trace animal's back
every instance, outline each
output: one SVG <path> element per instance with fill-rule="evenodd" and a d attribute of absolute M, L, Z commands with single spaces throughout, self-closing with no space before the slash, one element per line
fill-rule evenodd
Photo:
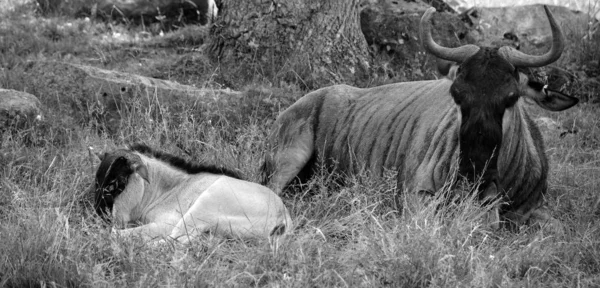
<path fill-rule="evenodd" d="M 314 124 L 315 136 L 315 153 L 320 162 L 337 167 L 338 171 L 351 174 L 365 169 L 377 176 L 382 175 L 384 169 L 399 170 L 400 182 L 406 182 L 412 188 L 434 191 L 443 185 L 457 150 L 458 140 L 457 112 L 453 101 L 447 92 L 452 82 L 442 78 L 441 80 L 399 83 L 364 89 L 341 85 L 319 90 L 305 96 L 312 103 L 321 107 Z"/>
<path fill-rule="evenodd" d="M 222 176 L 198 198 L 198 201 L 204 203 L 200 206 L 202 211 L 197 211 L 204 214 L 212 210 L 212 217 L 215 217 L 216 223 L 226 223 L 221 225 L 217 225 L 216 229 L 221 229 L 223 234 L 233 233 L 239 236 L 272 236 L 269 234 L 273 234 L 288 232 L 292 227 L 292 221 L 290 215 L 281 198 L 268 188 L 256 183 L 225 176 Z"/>
<path fill-rule="evenodd" d="M 365 89 L 341 85 L 324 88 L 305 95 L 281 114 L 273 127 L 269 142 L 271 153 L 267 155 L 263 171 L 267 183 L 278 193 L 302 170 L 313 169 L 315 165 L 324 163 L 326 167 L 335 167 L 336 171 L 352 175 L 365 169 L 373 176 L 380 176 L 386 168 L 397 171 L 398 189 L 436 192 L 448 182 L 456 179 L 459 149 L 459 133 L 460 113 L 448 92 L 453 82 L 446 79 L 441 80 L 400 83 Z M 547 162 L 544 154 L 543 143 L 535 124 L 529 121 L 523 101 L 519 102 L 505 112 L 504 139 L 499 154 L 498 166 L 502 180 L 501 184 L 512 203 L 509 210 L 522 214 L 538 206 L 546 190 Z"/>

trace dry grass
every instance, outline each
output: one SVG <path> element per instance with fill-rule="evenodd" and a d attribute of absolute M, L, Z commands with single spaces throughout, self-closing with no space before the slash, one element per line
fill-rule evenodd
<path fill-rule="evenodd" d="M 0 287 L 38 286 L 149 287 L 155 286 L 320 287 L 594 287 L 600 286 L 600 226 L 594 205 L 600 185 L 600 107 L 585 103 L 562 113 L 537 112 L 579 132 L 560 137 L 561 130 L 543 129 L 551 163 L 550 189 L 547 200 L 550 212 L 565 225 L 565 232 L 526 227 L 516 231 L 492 231 L 481 225 L 485 209 L 467 201 L 436 211 L 436 205 L 425 206 L 418 200 L 407 197 L 407 212 L 400 216 L 393 212 L 394 175 L 378 181 L 362 177 L 351 178 L 343 188 L 326 182 L 328 174 L 318 176 L 295 195 L 286 195 L 285 200 L 297 225 L 292 233 L 277 248 L 262 240 L 220 239 L 206 236 L 187 246 L 170 245 L 150 247 L 136 239 L 121 239 L 113 237 L 91 209 L 90 195 L 83 194 L 93 178 L 93 168 L 86 148 L 108 149 L 139 141 L 194 160 L 218 162 L 238 169 L 256 182 L 267 131 L 276 115 L 303 93 L 294 86 L 281 85 L 277 88 L 254 84 L 246 86 L 244 97 L 228 106 L 176 107 L 161 103 L 150 103 L 150 108 L 132 103 L 129 112 L 121 114 L 120 130 L 100 129 L 106 124 L 89 114 L 82 126 L 74 126 L 59 113 L 49 113 L 45 121 L 24 130 L 3 130 L 0 148 Z M 60 51 L 79 51 L 84 36 L 62 37 L 47 49 L 39 31 L 29 38 L 26 33 L 5 34 L 0 47 L 4 54 L 0 76 L 0 87 L 28 91 L 35 84 L 17 69 L 30 57 L 59 57 Z M 53 102 L 54 91 L 37 90 L 36 94 L 45 105 Z M 122 60 L 117 52 L 109 52 L 121 46 L 96 46 L 95 50 L 113 54 L 115 63 Z M 79 95 L 60 95 L 65 102 Z M 33 47 L 30 54 L 22 47 Z M 10 60 L 10 55 L 23 58 Z M 33 29 L 25 25 L 22 30 Z"/>

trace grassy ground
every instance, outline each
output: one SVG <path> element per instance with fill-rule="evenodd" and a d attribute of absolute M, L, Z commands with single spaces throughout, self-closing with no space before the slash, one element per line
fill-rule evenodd
<path fill-rule="evenodd" d="M 551 118 L 577 133 L 560 136 L 562 130 L 543 129 L 551 165 L 548 200 L 549 211 L 566 226 L 563 232 L 523 226 L 519 231 L 489 231 L 482 224 L 484 210 L 468 201 L 438 213 L 414 199 L 407 199 L 410 208 L 401 216 L 392 212 L 393 175 L 384 182 L 358 177 L 350 180 L 346 187 L 326 186 L 327 174 L 315 178 L 303 191 L 319 191 L 312 196 L 288 195 L 284 199 L 297 225 L 292 233 L 278 246 L 271 246 L 268 241 L 207 238 L 198 239 L 188 246 L 149 247 L 135 239 L 113 238 L 91 209 L 90 197 L 84 191 L 92 181 L 96 162 L 88 156 L 87 146 L 107 150 L 139 140 L 175 154 L 201 161 L 214 161 L 237 169 L 256 182 L 266 133 L 276 115 L 304 93 L 293 85 L 278 85 L 238 83 L 245 88 L 245 97 L 228 107 L 199 107 L 157 117 L 142 107 L 133 105 L 130 112 L 122 115 L 122 130 L 109 134 L 99 132 L 95 123 L 73 126 L 49 106 L 45 121 L 24 130 L 3 130 L 0 148 L 0 287 L 46 286 L 143 287 L 163 286 L 358 287 L 595 287 L 600 285 L 600 224 L 594 204 L 600 185 L 600 107 L 585 103 L 562 113 L 534 111 L 537 115 Z M 159 58 L 174 52 L 172 47 L 136 42 L 137 52 L 133 53 L 131 42 L 97 41 L 107 34 L 108 24 L 56 18 L 43 19 L 30 16 L 0 22 L 0 87 L 27 91 L 34 84 L 19 71 L 27 60 L 52 59 L 85 63 L 126 70 L 127 64 L 143 58 Z M 213 69 L 187 69 L 155 59 L 151 69 L 141 70 L 140 74 L 164 73 L 167 78 L 199 83 L 208 87 L 219 87 L 219 82 L 211 82 Z M 176 63 L 204 63 L 201 56 L 182 55 Z M 42 103 L 51 103 L 56 96 L 47 91 L 36 91 Z M 571 87 L 572 91 L 594 96 L 595 91 L 580 91 L 581 87 Z M 164 104 L 154 103 L 162 109 L 170 109 Z"/>

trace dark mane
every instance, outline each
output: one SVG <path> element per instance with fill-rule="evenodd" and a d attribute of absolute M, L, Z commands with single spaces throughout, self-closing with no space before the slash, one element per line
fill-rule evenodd
<path fill-rule="evenodd" d="M 180 157 L 167 153 L 155 150 L 145 144 L 139 143 L 135 143 L 130 146 L 130 150 L 164 161 L 172 166 L 189 174 L 208 173 L 224 175 L 238 179 L 244 179 L 239 173 L 225 167 L 214 165 L 213 164 L 197 163 L 191 162 Z"/>

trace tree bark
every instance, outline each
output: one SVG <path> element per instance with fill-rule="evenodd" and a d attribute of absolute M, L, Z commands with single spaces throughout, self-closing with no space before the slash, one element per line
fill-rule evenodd
<path fill-rule="evenodd" d="M 234 0 L 223 0 L 219 8 L 220 13 L 211 32 L 209 54 L 223 65 L 233 64 L 239 66 L 250 65 L 251 71 L 260 71 L 264 77 L 277 81 L 290 81 L 303 84 L 308 88 L 316 88 L 324 85 L 346 81 L 354 82 L 368 71 L 370 59 L 365 39 L 360 29 L 359 8 L 359 0 L 248 0 L 244 1 Z"/>

